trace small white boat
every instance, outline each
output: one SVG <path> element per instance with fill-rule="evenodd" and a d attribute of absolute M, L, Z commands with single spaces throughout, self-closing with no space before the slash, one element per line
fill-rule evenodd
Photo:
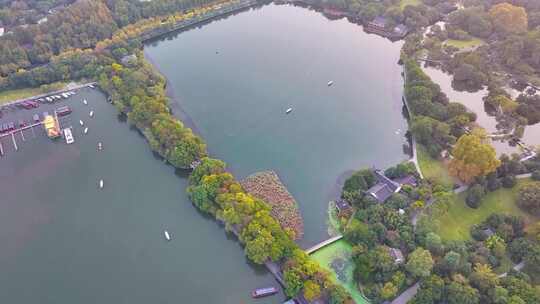
<path fill-rule="evenodd" d="M 333 81 L 329 81 L 327 84 L 328 86 L 332 86 L 334 82 Z"/>
<path fill-rule="evenodd" d="M 79 122 L 81 126 L 84 126 L 84 123 L 81 119 Z"/>
<path fill-rule="evenodd" d="M 89 116 L 92 117 L 94 116 L 94 111 L 90 111 Z"/>
<path fill-rule="evenodd" d="M 90 84 L 87 86 L 92 89 L 94 88 L 94 85 Z"/>
<path fill-rule="evenodd" d="M 104 185 L 104 182 L 102 178 L 99 182 L 99 188 L 102 189 L 103 189 Z"/>
<path fill-rule="evenodd" d="M 86 99 L 83 99 L 83 104 L 85 105 L 89 104 L 88 103 Z"/>
<path fill-rule="evenodd" d="M 100 152 L 103 148 L 102 147 L 102 143 L 100 142 L 98 142 L 98 149 Z"/>
<path fill-rule="evenodd" d="M 67 144 L 71 144 L 74 143 L 74 138 L 72 134 L 71 129 L 67 128 L 63 130 L 65 138 Z"/>
<path fill-rule="evenodd" d="M 292 112 L 294 110 L 291 108 L 289 108 L 286 110 L 286 114 L 288 114 Z"/>
<path fill-rule="evenodd" d="M 171 236 L 167 230 L 164 230 L 164 236 L 167 241 L 170 241 L 171 240 Z"/>
<path fill-rule="evenodd" d="M 83 132 L 85 133 L 83 134 L 87 134 L 88 132 L 88 127 L 86 127 Z"/>

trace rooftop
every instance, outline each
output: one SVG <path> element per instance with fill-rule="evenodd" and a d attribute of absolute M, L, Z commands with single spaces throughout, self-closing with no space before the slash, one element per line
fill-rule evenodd
<path fill-rule="evenodd" d="M 398 192 L 401 188 L 401 184 L 396 182 L 385 176 L 383 171 L 379 170 L 374 170 L 375 175 L 377 179 L 377 183 L 368 190 L 367 193 L 376 199 L 381 203 L 385 201 L 394 193 Z"/>
<path fill-rule="evenodd" d="M 395 260 L 393 261 L 397 264 L 404 262 L 404 257 L 401 250 L 396 248 L 392 248 L 390 247 L 389 246 L 388 251 L 390 255 Z"/>
<path fill-rule="evenodd" d="M 405 36 L 409 31 L 408 27 L 407 26 L 403 24 L 398 24 L 394 29 L 394 34 L 400 36 Z"/>
<path fill-rule="evenodd" d="M 417 180 L 415 176 L 411 175 L 407 175 L 407 176 L 395 179 L 395 183 L 396 182 L 402 185 L 407 185 L 416 186 L 417 184 Z"/>
<path fill-rule="evenodd" d="M 370 24 L 378 27 L 385 27 L 387 23 L 387 19 L 381 16 L 377 16 Z"/>
<path fill-rule="evenodd" d="M 340 199 L 336 201 L 336 208 L 340 211 L 346 211 L 351 209 L 351 206 L 347 201 Z"/>

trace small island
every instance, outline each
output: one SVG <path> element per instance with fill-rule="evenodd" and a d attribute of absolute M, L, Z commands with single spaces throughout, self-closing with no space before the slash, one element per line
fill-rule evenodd
<path fill-rule="evenodd" d="M 298 240 L 302 238 L 304 233 L 303 220 L 300 214 L 297 203 L 294 198 L 289 192 L 278 176 L 274 171 L 262 171 L 251 175 L 242 180 L 241 184 L 245 191 L 254 196 L 268 203 L 271 207 L 271 214 L 280 224 L 282 228 L 292 230 L 294 233 L 294 239 Z"/>

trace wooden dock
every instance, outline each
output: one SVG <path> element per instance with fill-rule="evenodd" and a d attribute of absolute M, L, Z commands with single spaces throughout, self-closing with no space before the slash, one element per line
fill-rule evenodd
<path fill-rule="evenodd" d="M 20 128 L 16 129 L 10 132 L 2 134 L 0 134 L 0 139 L 4 138 L 5 137 L 11 137 L 11 140 L 15 149 L 15 151 L 18 151 L 19 147 L 15 136 L 16 133 L 20 132 L 23 141 L 27 141 L 26 140 L 23 133 L 24 130 L 31 129 L 35 138 L 35 134 L 33 128 L 42 124 L 42 122 L 38 122 L 40 123 L 36 123 Z M 0 142 L 0 156 L 2 156 L 5 154 L 4 147 L 1 141 Z"/>

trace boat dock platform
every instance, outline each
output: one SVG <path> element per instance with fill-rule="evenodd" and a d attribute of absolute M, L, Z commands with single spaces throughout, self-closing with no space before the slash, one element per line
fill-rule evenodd
<path fill-rule="evenodd" d="M 4 157 L 10 153 L 19 151 L 29 142 L 33 139 L 46 142 L 43 138 L 53 139 L 57 137 L 65 139 L 67 141 L 65 129 L 70 130 L 73 126 L 71 119 L 71 109 L 68 104 L 72 102 L 76 102 L 80 99 L 76 96 L 71 97 L 70 96 L 60 99 L 54 103 L 48 103 L 44 102 L 34 107 L 28 108 L 24 108 L 16 106 L 22 100 L 17 100 L 1 106 L 0 121 L 0 158 Z M 74 143 L 74 133 L 71 133 L 70 143 Z M 84 84 L 84 87 L 93 88 L 94 84 Z M 72 87 L 70 91 L 74 90 Z M 44 95 L 50 95 L 50 93 Z"/>

